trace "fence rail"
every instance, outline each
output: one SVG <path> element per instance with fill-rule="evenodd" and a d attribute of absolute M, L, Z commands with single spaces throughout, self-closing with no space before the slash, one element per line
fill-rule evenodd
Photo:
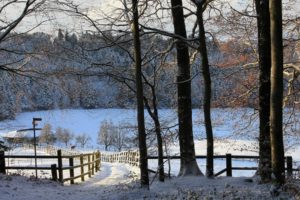
<path fill-rule="evenodd" d="M 105 162 L 109 162 L 113 163 L 116 162 L 121 163 L 125 163 L 129 164 L 133 166 L 139 166 L 139 152 L 137 151 L 125 151 L 127 152 L 111 153 L 102 153 L 101 156 L 101 161 Z"/>
<path fill-rule="evenodd" d="M 51 171 L 52 179 L 59 182 L 63 183 L 69 181 L 73 185 L 75 179 L 81 178 L 81 181 L 84 181 L 87 175 L 90 177 L 100 170 L 100 166 L 101 162 L 100 153 L 99 151 L 91 153 L 82 154 L 74 155 L 62 155 L 62 150 L 57 150 L 57 156 L 51 155 L 39 155 L 35 156 L 29 155 L 5 155 L 4 152 L 0 152 L 0 173 L 6 173 L 7 170 L 47 170 Z M 33 166 L 26 166 L 6 165 L 5 159 L 32 159 L 34 158 L 46 160 L 51 160 L 52 158 L 54 163 L 49 166 L 39 166 L 35 167 Z M 80 172 L 79 175 L 75 175 L 74 169 L 80 168 Z M 64 177 L 66 169 L 69 171 L 69 177 L 65 178 Z M 74 162 L 75 159 L 78 162 Z M 68 159 L 68 163 L 66 162 Z"/>
<path fill-rule="evenodd" d="M 259 158 L 259 156 L 247 155 L 237 155 L 228 154 L 224 155 L 216 155 L 215 154 L 214 159 L 225 159 L 226 165 L 226 167 L 215 174 L 215 176 L 218 176 L 224 173 L 226 173 L 226 176 L 232 176 L 232 171 L 235 170 L 256 170 L 259 168 L 257 167 L 233 167 L 232 164 L 232 159 L 243 159 L 258 160 Z M 287 176 L 290 177 L 292 176 L 294 171 L 298 171 L 299 173 L 299 169 L 293 168 L 293 160 L 291 156 L 286 156 L 288 157 L 285 157 L 286 164 L 286 168 L 285 168 Z M 179 159 L 182 157 L 178 156 L 164 156 L 163 159 Z M 207 157 L 203 155 L 199 155 L 194 157 L 197 159 L 206 159 Z M 149 156 L 146 158 L 151 159 L 158 159 L 158 156 Z"/>
<path fill-rule="evenodd" d="M 55 155 L 37 155 L 36 157 L 32 155 L 5 155 L 3 151 L 0 151 L 0 173 L 6 173 L 7 170 L 47 170 L 51 171 L 52 179 L 58 181 L 62 183 L 70 181 L 70 184 L 74 184 L 75 180 L 80 178 L 84 182 L 86 176 L 90 177 L 100 170 L 101 161 L 106 162 L 112 162 L 127 163 L 133 166 L 139 166 L 139 151 L 131 151 L 115 153 L 100 153 L 99 151 L 92 153 L 81 154 L 71 155 L 64 155 L 61 150 L 57 150 Z M 232 170 L 257 170 L 257 167 L 236 167 L 232 165 L 232 159 L 243 159 L 258 160 L 260 156 L 242 155 L 235 155 L 227 154 L 225 155 L 215 155 L 213 159 L 225 159 L 226 164 L 225 168 L 215 173 L 215 176 L 218 176 L 224 173 L 228 176 L 232 176 Z M 54 164 L 48 164 L 51 166 L 37 166 L 37 168 L 33 166 L 27 166 L 5 165 L 5 159 L 33 159 L 35 158 L 43 160 L 47 160 L 53 159 Z M 294 171 L 300 171 L 299 169 L 293 169 L 293 160 L 291 156 L 285 157 L 287 177 L 291 177 Z M 164 156 L 163 159 L 180 159 L 180 156 Z M 206 159 L 206 156 L 200 155 L 194 157 L 197 159 Z M 158 156 L 148 156 L 147 159 L 158 159 Z M 66 173 L 63 171 L 68 171 L 69 176 L 65 177 Z M 79 172 L 75 173 L 76 168 Z"/>

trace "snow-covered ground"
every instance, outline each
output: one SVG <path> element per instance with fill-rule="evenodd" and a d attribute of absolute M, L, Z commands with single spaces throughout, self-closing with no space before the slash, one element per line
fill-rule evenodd
<path fill-rule="evenodd" d="M 215 179 L 208 179 L 204 177 L 192 177 L 167 179 L 165 183 L 160 183 L 155 180 L 151 185 L 149 190 L 140 189 L 138 181 L 139 173 L 139 169 L 125 164 L 111 163 L 106 163 L 102 162 L 101 171 L 94 176 L 83 183 L 79 182 L 74 185 L 65 184 L 65 186 L 53 182 L 47 179 L 50 175 L 40 173 L 41 177 L 47 178 L 43 180 L 37 180 L 29 176 L 33 173 L 17 172 L 28 177 L 0 175 L 0 200 L 8 200 L 12 199 L 21 200 L 50 199 L 64 199 L 68 200 L 95 199 L 273 199 L 270 190 L 273 190 L 271 185 L 262 184 L 258 184 L 255 179 L 249 178 L 253 175 L 254 171 L 234 171 L 233 176 L 240 176 L 234 178 L 224 177 L 219 177 Z M 23 113 L 17 116 L 16 120 L 9 120 L 0 122 L 0 135 L 11 131 L 26 128 L 30 128 L 33 117 L 40 117 L 44 120 L 38 125 L 41 127 L 46 123 L 50 123 L 54 129 L 60 127 L 69 129 L 75 134 L 88 133 L 94 140 L 89 147 L 98 148 L 96 140 L 99 127 L 102 121 L 106 120 L 111 121 L 116 124 L 121 123 L 130 123 L 135 124 L 136 118 L 135 110 L 121 109 L 97 109 L 95 110 L 64 110 L 44 111 Z M 257 155 L 257 144 L 254 139 L 257 135 L 257 123 L 254 112 L 250 109 L 214 109 L 212 114 L 215 135 L 220 139 L 215 141 L 215 155 L 222 155 L 229 153 L 236 155 Z M 193 110 L 194 128 L 197 138 L 202 138 L 204 134 L 203 125 L 203 113 L 198 110 Z M 165 123 L 172 125 L 176 123 L 176 113 L 171 110 L 161 110 L 160 114 Z M 206 147 L 205 140 L 196 139 L 195 146 L 197 155 L 205 155 Z M 293 156 L 294 160 L 300 161 L 300 147 L 296 146 L 285 154 Z M 245 160 L 243 161 L 233 161 L 233 166 L 258 166 L 255 161 Z M 176 175 L 179 170 L 179 160 L 172 160 L 171 165 L 171 174 Z M 225 163 L 223 159 L 215 160 L 215 172 L 225 168 Z M 170 147 L 169 151 L 174 155 L 178 154 L 180 148 L 175 144 Z M 14 164 L 30 165 L 34 164 L 32 160 L 19 161 L 15 159 Z M 33 154 L 31 152 L 15 149 L 11 154 Z M 199 158 L 198 163 L 202 171 L 205 172 L 205 160 Z M 285 199 L 293 199 L 283 190 L 278 197 Z M 151 160 L 149 163 L 149 168 L 156 170 L 157 161 Z M 294 130 L 299 130 L 299 123 L 293 126 Z M 41 163 L 38 165 L 47 165 L 53 161 Z M 252 119 L 252 123 L 248 125 L 249 119 Z M 237 135 L 232 133 L 243 133 Z M 168 168 L 166 163 L 166 173 Z M 44 152 L 38 152 L 40 155 Z"/>
<path fill-rule="evenodd" d="M 123 163 L 110 163 L 102 162 L 100 171 L 84 182 L 77 182 L 74 186 L 67 183 L 63 186 L 56 182 L 49 180 L 51 174 L 43 174 L 39 173 L 39 176 L 44 178 L 36 180 L 34 176 L 28 171 L 19 172 L 9 171 L 16 174 L 8 176 L 0 174 L 0 200 L 50 200 L 54 199 L 59 200 L 86 200 L 110 199 L 115 200 L 122 199 L 217 199 L 274 199 L 271 192 L 275 188 L 270 184 L 259 184 L 255 178 L 240 177 L 236 178 L 226 177 L 218 177 L 214 179 L 208 179 L 204 177 L 191 177 L 179 178 L 173 177 L 167 180 L 163 183 L 158 182 L 153 176 L 150 177 L 151 184 L 149 190 L 141 189 L 138 181 L 139 175 L 139 168 L 130 166 Z M 294 197 L 299 189 L 300 183 L 293 183 L 291 189 L 281 191 L 279 195 L 276 199 L 298 199 Z M 13 154 L 25 154 L 32 155 L 32 150 L 15 149 Z M 28 160 L 22 160 L 22 165 L 33 165 L 32 161 Z M 172 161 L 172 168 L 179 168 L 178 161 Z M 46 154 L 40 151 L 37 153 L 40 155 Z M 220 164 L 217 160 L 214 164 L 218 165 Z M 244 161 L 240 164 L 250 164 Z M 42 163 L 38 162 L 38 164 L 50 164 L 48 163 Z M 15 164 L 20 161 L 14 160 Z"/>
<path fill-rule="evenodd" d="M 208 179 L 204 177 L 191 177 L 167 179 L 163 184 L 155 181 L 151 184 L 149 190 L 141 189 L 136 179 L 135 173 L 131 172 L 132 168 L 127 165 L 119 164 L 103 163 L 102 171 L 98 172 L 98 174 L 87 181 L 86 182 L 74 185 L 63 186 L 58 183 L 47 180 L 37 180 L 34 178 L 30 178 L 19 176 L 12 176 L 0 175 L 0 200 L 54 200 L 100 200 L 109 199 L 113 200 L 138 199 L 213 199 L 215 200 L 224 199 L 296 199 L 300 198 L 298 189 L 300 185 L 299 183 L 294 183 L 280 191 L 279 196 L 272 195 L 277 192 L 271 184 L 258 184 L 255 179 L 243 178 L 220 177 L 215 179 Z"/>
<path fill-rule="evenodd" d="M 132 109 L 94 109 L 90 110 L 78 109 L 66 109 L 64 110 L 57 110 L 30 112 L 20 113 L 15 120 L 8 120 L 0 122 L 0 136 L 10 131 L 27 128 L 31 128 L 32 117 L 41 117 L 42 121 L 38 123 L 38 127 L 43 127 L 46 123 L 51 124 L 53 131 L 58 127 L 69 129 L 74 135 L 86 133 L 93 139 L 88 146 L 92 149 L 102 148 L 96 142 L 100 125 L 104 120 L 111 121 L 116 125 L 127 123 L 134 125 L 136 124 L 136 111 Z M 234 109 L 229 108 L 225 109 L 212 109 L 212 118 L 214 134 L 217 138 L 215 141 L 215 155 L 224 155 L 228 153 L 235 155 L 257 155 L 258 144 L 256 138 L 258 133 L 257 118 L 257 114 L 253 109 L 247 108 Z M 206 155 L 206 146 L 204 130 L 203 119 L 203 110 L 193 109 L 193 126 L 195 137 L 195 147 L 197 155 Z M 172 126 L 177 123 L 177 115 L 175 110 L 169 109 L 161 109 L 159 112 L 163 126 Z M 286 154 L 293 156 L 294 161 L 300 161 L 300 145 L 287 149 Z M 233 166 L 255 166 L 258 164 L 254 161 L 240 161 L 234 160 Z M 172 160 L 171 169 L 171 174 L 177 174 L 179 170 L 179 160 Z M 225 161 L 220 159 L 215 161 L 215 172 L 225 168 Z M 233 176 L 252 176 L 255 171 L 234 171 Z M 172 155 L 179 155 L 179 147 L 176 143 L 170 147 L 169 153 Z M 295 132 L 300 131 L 300 122 L 292 124 L 288 123 Z M 198 163 L 203 172 L 205 167 L 205 160 L 199 158 Z M 154 159 L 148 162 L 151 169 L 156 169 L 157 163 Z M 294 121 L 300 120 L 300 112 L 295 109 L 295 113 Z M 291 119 L 286 109 L 285 111 L 285 120 Z M 152 121 L 146 113 L 146 125 Z M 298 167 L 300 163 L 295 163 Z M 167 164 L 165 169 L 168 171 Z M 298 141 L 293 139 L 293 142 Z"/>
<path fill-rule="evenodd" d="M 96 175 L 89 179 L 85 182 L 80 184 L 62 186 L 61 184 L 45 179 L 37 180 L 33 177 L 17 176 L 12 176 L 0 175 L 0 200 L 47 200 L 60 199 L 81 200 L 85 200 L 102 199 L 103 194 L 104 196 L 107 190 L 111 191 L 115 188 L 118 188 L 120 184 L 126 185 L 133 181 L 135 176 L 133 176 L 132 168 L 127 165 L 114 163 L 102 163 L 101 170 Z"/>
<path fill-rule="evenodd" d="M 90 145 L 96 147 L 98 142 L 96 140 L 100 126 L 102 121 L 111 121 L 116 125 L 129 124 L 136 125 L 136 111 L 133 109 L 93 109 L 89 110 L 81 109 L 66 109 L 64 110 L 51 110 L 47 111 L 25 112 L 17 115 L 15 120 L 10 120 L 0 121 L 0 136 L 10 131 L 28 128 L 32 128 L 32 117 L 38 117 L 42 118 L 42 121 L 38 123 L 38 127 L 42 127 L 46 124 L 51 124 L 53 132 L 58 127 L 66 128 L 76 135 L 84 133 L 88 134 L 92 139 Z M 257 113 L 254 109 L 246 108 L 233 109 L 231 108 L 217 108 L 212 110 L 212 119 L 214 135 L 216 137 L 227 137 L 246 140 L 254 140 L 258 135 L 258 117 Z M 197 139 L 205 138 L 203 111 L 198 109 L 193 109 L 193 128 L 196 140 Z M 292 117 L 289 113 L 289 110 L 285 110 L 285 121 L 288 126 L 284 126 L 286 131 L 300 132 L 300 110 L 292 110 L 294 115 Z M 173 126 L 177 124 L 177 115 L 176 110 L 168 109 L 161 109 L 159 111 L 162 127 Z M 151 119 L 145 110 L 146 125 L 151 123 Z M 292 121 L 296 121 L 296 123 L 292 123 Z"/>

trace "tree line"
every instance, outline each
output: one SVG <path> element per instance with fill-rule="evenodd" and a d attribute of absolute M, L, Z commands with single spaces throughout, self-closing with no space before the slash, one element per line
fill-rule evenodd
<path fill-rule="evenodd" d="M 115 47 L 98 51 L 88 51 L 87 48 L 94 48 L 103 45 L 103 36 L 90 33 L 81 33 L 80 35 L 59 29 L 54 36 L 40 32 L 31 34 L 15 35 L 10 39 L 0 44 L 6 51 L 1 51 L 0 55 L 10 68 L 18 67 L 29 54 L 35 54 L 27 60 L 23 70 L 24 76 L 17 76 L 6 71 L 0 71 L 0 76 L 2 80 L 0 84 L 1 97 L 0 104 L 0 119 L 13 119 L 17 113 L 28 111 L 71 108 L 84 108 L 88 109 L 99 108 L 133 108 L 135 103 L 132 92 L 124 94 L 128 87 L 124 85 L 122 81 L 118 71 L 130 70 L 130 62 L 128 56 Z M 219 66 L 212 67 L 212 103 L 213 107 L 238 107 L 242 106 L 251 107 L 257 106 L 254 96 L 256 92 L 243 98 L 237 98 L 248 90 L 239 86 L 241 82 L 246 85 L 245 81 L 256 75 L 256 71 L 251 69 L 247 70 L 240 70 L 241 65 L 234 64 L 229 67 Z M 168 55 L 170 62 L 165 62 L 163 67 L 157 69 L 157 83 L 156 90 L 159 108 L 174 108 L 176 104 L 174 97 L 176 93 L 174 81 L 175 66 L 170 65 L 173 55 Z M 201 63 L 199 58 L 192 66 L 192 97 L 192 108 L 198 108 L 204 101 L 198 91 L 202 91 L 201 83 L 204 81 L 197 66 Z M 218 64 L 228 62 L 228 58 L 222 48 L 233 41 L 223 42 L 217 45 L 208 40 L 208 50 L 210 54 L 209 60 L 218 59 Z M 99 75 L 92 76 L 82 73 L 87 67 L 99 61 L 117 66 L 113 68 L 108 67 L 92 70 Z M 167 48 L 169 41 L 165 38 L 156 37 L 156 44 L 161 44 L 160 47 Z M 145 72 L 148 76 L 152 75 L 152 66 L 145 66 Z M 126 78 L 131 79 L 133 74 L 127 73 Z M 236 90 L 236 94 L 232 95 L 228 91 Z M 161 57 L 154 62 L 162 62 Z M 238 48 L 236 45 L 229 48 Z M 221 83 L 227 81 L 226 85 Z"/>

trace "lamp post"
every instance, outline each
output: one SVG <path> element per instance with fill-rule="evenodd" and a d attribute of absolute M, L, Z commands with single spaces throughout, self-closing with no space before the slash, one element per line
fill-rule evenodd
<path fill-rule="evenodd" d="M 36 129 L 37 123 L 38 121 L 42 121 L 42 119 L 40 118 L 33 118 L 32 125 L 33 125 L 34 141 L 34 148 L 35 164 L 35 169 L 36 179 L 38 178 L 37 171 L 37 159 L 36 144 Z"/>

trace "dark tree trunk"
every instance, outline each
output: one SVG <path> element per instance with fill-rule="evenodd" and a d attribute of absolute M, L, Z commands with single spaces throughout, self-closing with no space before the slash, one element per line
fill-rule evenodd
<path fill-rule="evenodd" d="M 179 135 L 180 152 L 181 160 L 180 158 L 181 165 L 180 169 L 179 176 L 194 175 L 198 175 L 202 174 L 197 164 L 195 157 L 195 152 L 193 135 L 192 124 L 191 92 L 190 66 L 189 59 L 189 54 L 188 47 L 185 41 L 179 40 L 176 42 L 178 71 L 177 82 L 178 104 Z M 187 38 L 186 33 L 182 4 L 182 0 L 171 0 L 173 22 L 175 34 L 180 36 L 183 38 Z"/>
<path fill-rule="evenodd" d="M 203 15 L 202 4 L 196 4 L 197 8 L 197 18 L 199 29 L 199 51 L 201 58 L 202 72 L 204 80 L 204 103 L 203 107 L 204 111 L 205 126 L 207 139 L 207 149 L 206 170 L 206 176 L 211 177 L 215 176 L 214 175 L 214 157 L 213 159 L 214 151 L 214 146 L 213 133 L 211 119 L 211 82 L 210 71 L 209 67 L 207 49 L 206 45 L 205 30 L 203 20 Z"/>
<path fill-rule="evenodd" d="M 137 109 L 138 131 L 139 146 L 140 158 L 140 162 L 141 182 L 141 186 L 144 187 L 149 188 L 148 166 L 147 153 L 146 134 L 145 130 L 144 113 L 143 90 L 142 75 L 142 71 L 141 50 L 140 39 L 138 19 L 139 18 L 138 13 L 138 4 L 137 0 L 132 0 L 133 16 L 132 33 L 133 33 L 135 60 L 136 91 L 137 103 Z"/>
<path fill-rule="evenodd" d="M 259 167 L 257 173 L 261 178 L 261 182 L 269 182 L 271 179 L 271 157 L 270 134 L 270 123 L 269 119 L 270 113 L 270 99 L 271 85 L 270 81 L 271 65 L 271 51 L 270 28 L 269 0 L 255 0 L 257 16 L 258 38 L 259 65 L 260 74 L 259 77 L 259 135 Z"/>
<path fill-rule="evenodd" d="M 281 0 L 270 0 L 269 8 L 270 12 L 271 50 L 271 60 L 272 64 L 271 71 L 271 87 L 270 126 L 271 143 L 272 165 L 272 169 L 275 176 L 275 181 L 279 184 L 283 184 L 285 180 L 284 172 L 284 149 L 283 140 L 282 117 L 283 86 L 283 52 L 282 29 L 282 4 Z"/>

